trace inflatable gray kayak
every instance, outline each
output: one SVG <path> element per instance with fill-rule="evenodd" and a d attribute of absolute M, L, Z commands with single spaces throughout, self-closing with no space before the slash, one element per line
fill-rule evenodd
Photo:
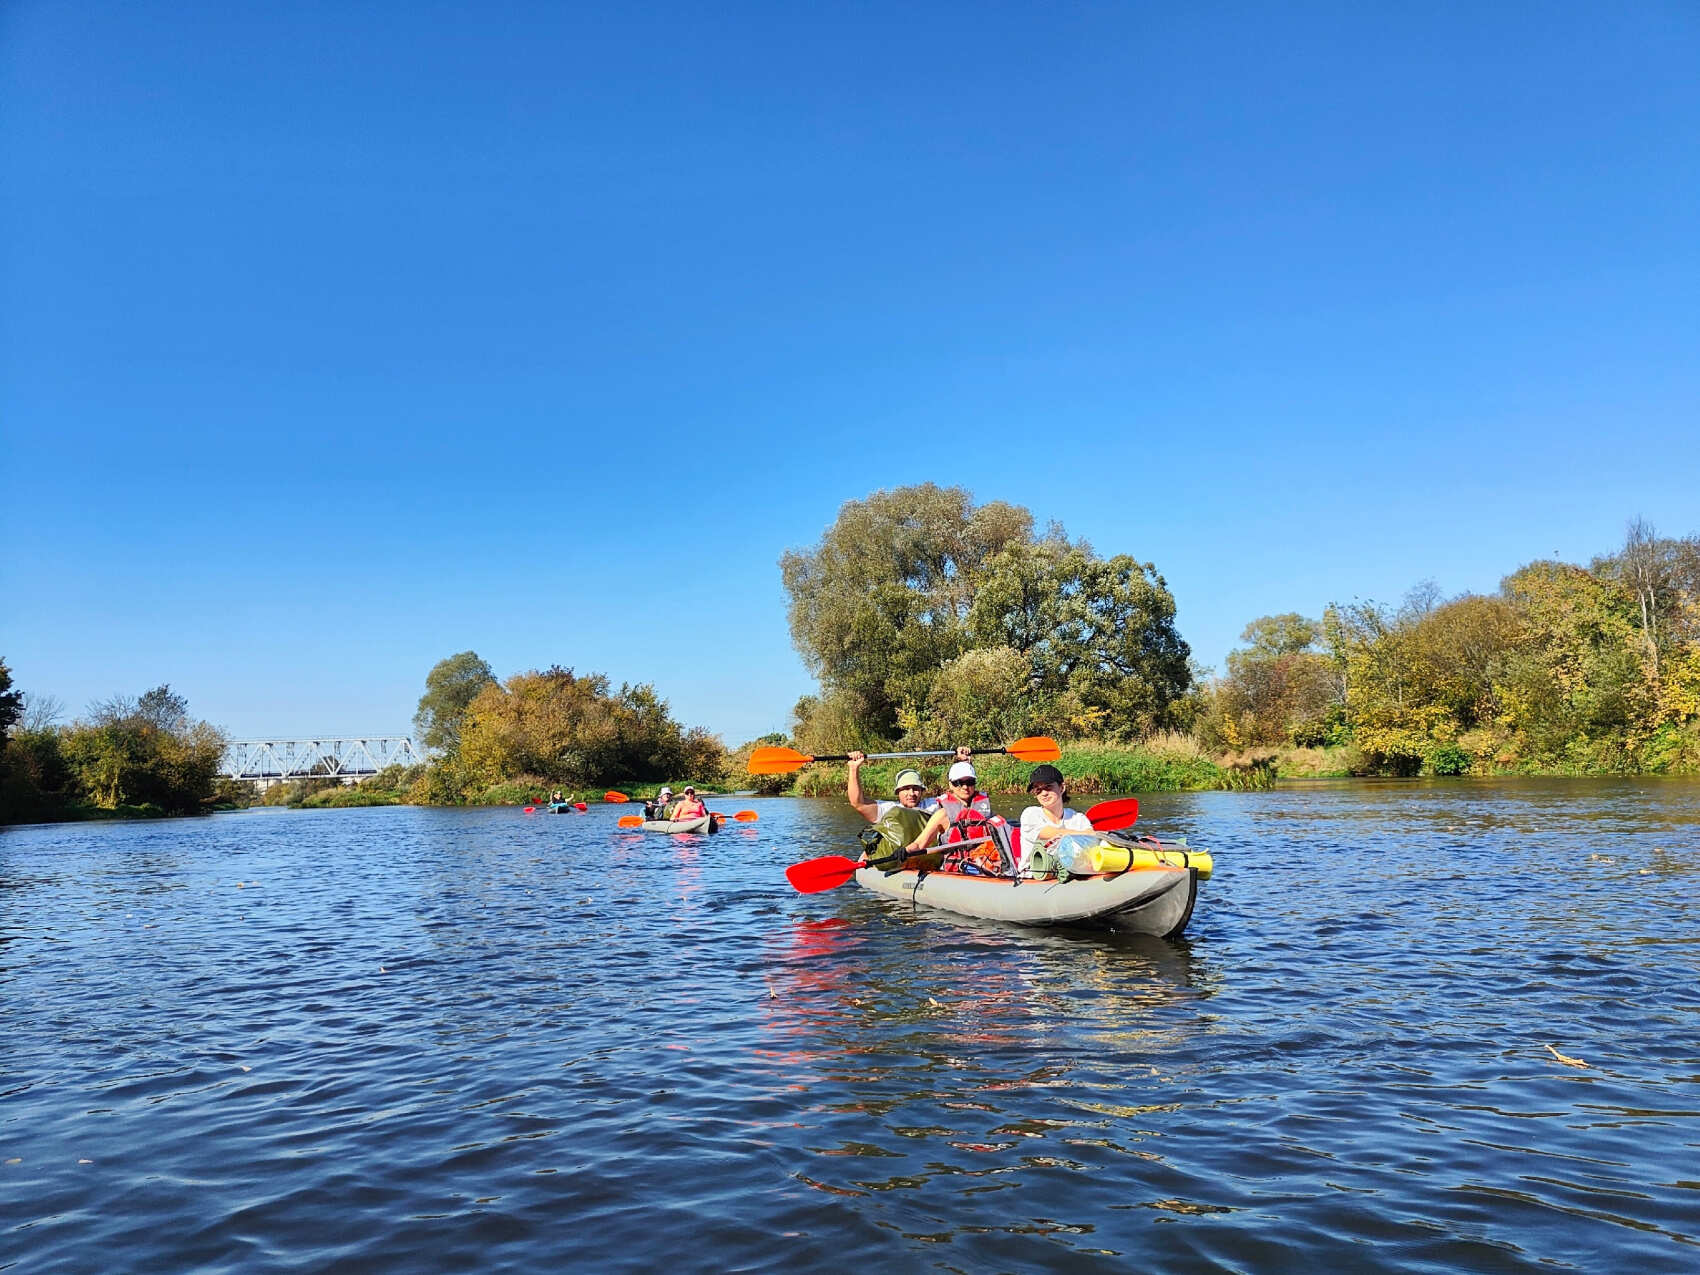
<path fill-rule="evenodd" d="M 1179 936 L 1190 919 L 1196 899 L 1199 872 L 1195 867 L 1165 866 L 1140 867 L 1114 874 L 1075 876 L 1068 880 L 998 878 L 909 868 L 889 874 L 861 866 L 854 875 L 859 885 L 877 894 L 974 917 L 1038 926 L 1108 926 L 1118 930 L 1167 937 Z"/>
<path fill-rule="evenodd" d="M 719 822 L 710 815 L 704 815 L 694 819 L 680 820 L 646 820 L 640 825 L 644 832 L 672 833 L 713 833 L 719 830 Z"/>

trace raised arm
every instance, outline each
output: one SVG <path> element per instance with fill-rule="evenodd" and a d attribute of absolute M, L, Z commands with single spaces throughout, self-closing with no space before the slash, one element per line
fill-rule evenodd
<path fill-rule="evenodd" d="M 847 800 L 868 822 L 875 822 L 878 816 L 878 807 L 876 802 L 866 798 L 860 781 L 859 772 L 865 760 L 865 755 L 857 750 L 848 754 Z"/>

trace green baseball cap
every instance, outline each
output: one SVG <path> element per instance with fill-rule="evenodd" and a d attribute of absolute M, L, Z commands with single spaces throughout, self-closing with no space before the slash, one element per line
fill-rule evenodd
<path fill-rule="evenodd" d="M 913 769 L 904 769 L 897 774 L 894 784 L 894 791 L 900 791 L 906 787 L 926 788 L 924 782 L 919 772 Z"/>

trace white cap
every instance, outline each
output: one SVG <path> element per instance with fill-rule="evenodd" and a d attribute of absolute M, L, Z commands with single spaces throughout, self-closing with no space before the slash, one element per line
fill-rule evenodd
<path fill-rule="evenodd" d="M 671 788 L 664 785 L 659 791 L 658 796 L 669 796 L 673 795 Z"/>
<path fill-rule="evenodd" d="M 959 779 L 976 778 L 976 773 L 974 765 L 967 761 L 959 761 L 952 765 L 948 773 L 948 780 L 953 783 Z"/>

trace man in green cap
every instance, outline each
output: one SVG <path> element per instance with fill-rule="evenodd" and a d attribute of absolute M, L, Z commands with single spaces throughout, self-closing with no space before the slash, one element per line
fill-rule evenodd
<path fill-rule="evenodd" d="M 853 751 L 848 754 L 847 798 L 850 804 L 870 822 L 876 822 L 889 810 L 897 806 L 920 810 L 929 814 L 938 808 L 938 799 L 926 796 L 925 785 L 919 772 L 913 769 L 904 769 L 898 773 L 894 785 L 897 802 L 867 799 L 863 791 L 858 773 L 866 760 L 865 753 Z M 971 749 L 959 746 L 956 755 L 958 760 L 965 761 L 971 757 Z"/>

